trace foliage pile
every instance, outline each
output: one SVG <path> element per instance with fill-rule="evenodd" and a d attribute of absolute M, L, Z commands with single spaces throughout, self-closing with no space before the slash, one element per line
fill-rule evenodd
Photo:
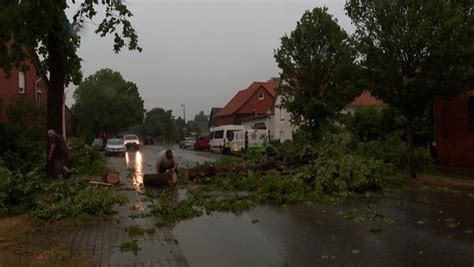
<path fill-rule="evenodd" d="M 160 217 L 162 225 L 172 225 L 177 222 L 217 211 L 239 213 L 260 204 L 270 204 L 283 205 L 307 202 L 320 202 L 335 201 L 340 197 L 381 189 L 383 184 L 383 177 L 393 173 L 401 168 L 407 169 L 406 154 L 406 144 L 396 132 L 379 139 L 362 142 L 359 136 L 351 132 L 347 128 L 335 127 L 333 132 L 324 133 L 320 141 L 315 143 L 294 141 L 285 143 L 278 146 L 279 156 L 284 158 L 277 160 L 277 167 L 270 170 L 251 168 L 276 159 L 274 156 L 251 153 L 245 154 L 241 157 L 235 157 L 223 156 L 214 163 L 217 170 L 226 170 L 215 177 L 209 177 L 198 180 L 194 186 L 190 188 L 184 200 L 176 203 L 170 193 L 165 191 L 160 194 L 157 202 L 152 205 L 150 215 Z M 418 160 L 427 164 L 431 164 L 431 159 L 425 150 L 420 149 Z"/>
<path fill-rule="evenodd" d="M 32 217 L 47 221 L 56 221 L 64 218 L 83 219 L 91 216 L 100 218 L 109 216 L 115 213 L 113 207 L 117 204 L 126 204 L 127 198 L 123 195 L 117 193 L 110 188 L 99 187 L 82 182 L 57 182 L 46 185 L 42 193 L 38 198 L 36 207 L 32 213 Z"/>
<path fill-rule="evenodd" d="M 77 139 L 71 139 L 70 143 L 72 147 L 71 152 L 72 169 L 73 173 L 77 175 L 88 176 L 102 176 L 106 174 L 107 170 L 106 162 L 101 156 L 98 151 L 91 147 L 85 145 L 81 140 Z"/>
<path fill-rule="evenodd" d="M 35 173 L 27 176 L 19 172 L 13 172 L 6 168 L 0 165 L 0 215 L 13 214 L 17 214 L 23 211 L 34 207 L 36 195 L 41 188 L 41 184 L 43 180 L 41 176 Z"/>

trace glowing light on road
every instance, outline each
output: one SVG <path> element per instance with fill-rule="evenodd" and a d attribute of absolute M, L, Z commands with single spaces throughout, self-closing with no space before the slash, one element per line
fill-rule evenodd
<path fill-rule="evenodd" d="M 136 210 L 140 211 L 144 211 L 144 205 L 141 201 L 139 194 L 142 193 L 143 183 L 143 169 L 144 161 L 142 153 L 139 151 L 137 151 L 133 154 L 135 155 L 134 166 L 134 172 L 131 178 L 131 184 L 133 188 L 137 193 L 137 196 L 135 205 L 134 205 Z M 127 167 L 129 167 L 128 154 L 127 152 Z"/>
<path fill-rule="evenodd" d="M 129 154 L 127 151 L 125 155 L 126 165 L 128 169 L 129 167 L 129 160 L 130 162 L 129 158 Z"/>

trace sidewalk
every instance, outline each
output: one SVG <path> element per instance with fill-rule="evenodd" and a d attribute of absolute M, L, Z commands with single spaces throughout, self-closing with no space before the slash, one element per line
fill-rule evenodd
<path fill-rule="evenodd" d="M 176 243 L 169 229 L 165 227 L 157 228 L 155 225 L 155 219 L 150 217 L 144 218 L 130 218 L 131 213 L 146 212 L 146 206 L 145 197 L 136 192 L 128 177 L 126 171 L 121 172 L 121 182 L 125 184 L 116 189 L 127 195 L 129 200 L 128 204 L 117 208 L 118 213 L 111 219 L 90 227 L 78 230 L 65 237 L 66 244 L 75 249 L 79 249 L 89 254 L 92 258 L 95 266 L 151 266 L 155 267 L 188 266 L 188 264 Z M 134 225 L 144 228 L 152 228 L 156 229 L 156 233 L 150 234 L 146 233 L 140 236 L 129 237 L 129 234 L 125 231 L 125 227 Z M 124 242 L 131 241 L 137 239 L 140 249 L 136 256 L 131 252 L 121 252 L 119 246 Z M 130 205 L 134 205 L 135 209 L 133 212 Z"/>

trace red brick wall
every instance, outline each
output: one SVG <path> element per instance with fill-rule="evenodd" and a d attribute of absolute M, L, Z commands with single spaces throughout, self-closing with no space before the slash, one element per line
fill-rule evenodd
<path fill-rule="evenodd" d="M 258 114 L 256 115 L 262 115 L 267 114 L 267 108 L 272 109 L 275 98 L 269 94 L 265 89 L 261 88 L 255 91 L 255 92 L 248 100 L 237 112 L 237 114 L 251 114 L 253 109 L 257 109 L 256 110 Z M 264 99 L 259 101 L 258 96 L 259 90 L 264 90 Z"/>
<path fill-rule="evenodd" d="M 29 69 L 25 73 L 25 93 L 20 95 L 19 91 L 19 87 L 18 80 L 19 73 L 17 70 L 13 70 L 8 78 L 6 76 L 4 72 L 0 68 L 0 99 L 2 99 L 3 105 L 3 111 L 0 107 L 0 118 L 4 117 L 4 110 L 8 105 L 12 98 L 18 96 L 23 96 L 35 101 L 35 82 L 40 76 L 37 72 L 35 66 L 30 62 L 28 62 Z M 46 104 L 47 96 L 47 86 L 43 79 L 37 84 L 42 90 L 42 95 L 40 101 L 41 104 Z"/>
<path fill-rule="evenodd" d="M 474 127 L 469 126 L 469 116 L 468 95 L 464 93 L 449 101 L 437 100 L 435 103 L 435 126 L 437 145 L 438 163 L 440 166 L 455 167 L 465 167 L 470 168 L 474 167 Z"/>

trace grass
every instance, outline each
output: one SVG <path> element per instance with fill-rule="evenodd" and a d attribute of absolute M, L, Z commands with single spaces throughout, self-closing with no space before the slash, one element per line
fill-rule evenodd
<path fill-rule="evenodd" d="M 64 223 L 51 224 L 42 222 L 35 221 L 26 216 L 18 216 L 16 217 L 0 218 L 0 266 L 92 266 L 92 261 L 87 255 L 79 251 L 74 251 L 70 249 L 61 241 L 60 234 L 57 229 L 66 230 L 69 226 Z"/>

